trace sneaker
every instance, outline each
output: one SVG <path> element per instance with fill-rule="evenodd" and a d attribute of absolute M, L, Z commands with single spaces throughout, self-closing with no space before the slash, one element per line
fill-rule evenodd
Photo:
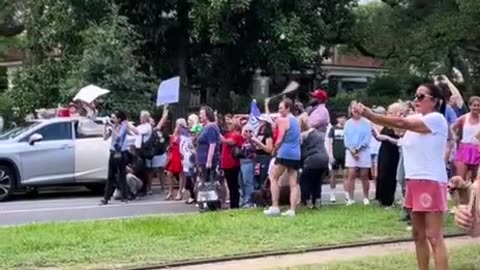
<path fill-rule="evenodd" d="M 353 200 L 348 199 L 346 202 L 347 207 L 348 206 L 352 206 L 351 205 L 355 204 L 355 201 Z"/>
<path fill-rule="evenodd" d="M 336 197 L 334 193 L 330 194 L 330 203 L 336 203 Z"/>
<path fill-rule="evenodd" d="M 108 201 L 104 199 L 102 199 L 99 204 L 100 206 L 105 205 L 109 204 L 108 203 Z"/>
<path fill-rule="evenodd" d="M 267 216 L 272 216 L 270 217 L 279 216 L 281 214 L 280 209 L 277 207 L 270 207 L 266 210 L 264 210 L 264 214 Z"/>
<path fill-rule="evenodd" d="M 296 215 L 295 211 L 293 210 L 287 210 L 286 212 L 282 213 L 282 216 L 291 217 L 295 217 Z"/>
<path fill-rule="evenodd" d="M 369 199 L 365 198 L 363 201 L 363 203 L 365 206 L 370 205 L 370 203 Z"/>
<path fill-rule="evenodd" d="M 241 208 L 246 209 L 248 209 L 253 208 L 253 204 L 247 203 L 243 205 L 242 204 Z"/>

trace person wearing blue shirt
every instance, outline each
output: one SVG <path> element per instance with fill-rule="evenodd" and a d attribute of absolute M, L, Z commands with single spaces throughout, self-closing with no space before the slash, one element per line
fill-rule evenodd
<path fill-rule="evenodd" d="M 111 198 L 116 187 L 118 187 L 122 196 L 121 202 L 127 202 L 129 195 L 126 180 L 126 174 L 127 176 L 126 168 L 128 161 L 128 152 L 129 144 L 128 146 L 127 136 L 129 128 L 129 124 L 127 120 L 124 112 L 118 111 L 112 114 L 110 121 L 105 124 L 104 140 L 111 138 L 111 142 L 108 172 L 108 178 L 106 184 L 104 196 L 100 203 L 102 205 L 106 205 Z"/>
<path fill-rule="evenodd" d="M 449 127 L 450 127 L 457 121 L 458 117 L 454 109 L 449 105 L 447 105 L 445 111 L 445 117 L 447 121 Z"/>
<path fill-rule="evenodd" d="M 363 118 L 357 113 L 350 110 L 351 114 L 351 118 L 345 123 L 344 132 L 344 142 L 346 149 L 346 157 L 345 164 L 348 171 L 345 186 L 347 205 L 351 205 L 354 204 L 354 197 L 355 181 L 357 170 L 359 170 L 363 188 L 364 199 L 363 201 L 364 205 L 369 205 L 369 172 L 372 165 L 372 160 L 370 154 L 370 142 L 372 138 L 372 128 L 370 122 Z M 352 102 L 351 107 L 356 102 Z"/>

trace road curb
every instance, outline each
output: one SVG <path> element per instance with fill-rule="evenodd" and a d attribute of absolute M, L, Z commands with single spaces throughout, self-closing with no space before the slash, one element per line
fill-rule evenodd
<path fill-rule="evenodd" d="M 188 260 L 169 263 L 165 263 L 156 265 L 142 266 L 120 268 L 122 270 L 153 270 L 175 268 L 199 265 L 219 263 L 231 261 L 254 259 L 267 257 L 291 255 L 315 252 L 338 250 L 352 248 L 366 247 L 378 245 L 382 245 L 404 243 L 413 241 L 412 237 L 404 237 L 406 238 L 401 238 L 378 241 L 363 241 L 354 243 L 334 245 L 321 246 L 309 248 L 296 249 L 262 252 L 255 252 L 246 254 L 230 256 L 192 260 Z M 445 235 L 445 238 L 455 238 L 465 236 L 463 233 L 453 233 Z"/>

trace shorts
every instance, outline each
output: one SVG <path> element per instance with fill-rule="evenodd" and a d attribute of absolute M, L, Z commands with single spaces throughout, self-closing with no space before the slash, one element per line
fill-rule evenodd
<path fill-rule="evenodd" d="M 478 145 L 465 143 L 460 143 L 456 154 L 456 161 L 458 161 L 471 166 L 478 166 L 480 163 L 480 153 Z"/>
<path fill-rule="evenodd" d="M 268 172 L 268 176 L 271 176 L 272 174 L 275 163 L 275 160 L 277 159 L 273 158 L 272 158 L 269 163 Z"/>
<path fill-rule="evenodd" d="M 406 184 L 406 193 L 404 203 L 404 207 L 411 210 L 413 212 L 444 212 L 448 210 L 447 194 L 448 192 L 447 183 L 442 183 L 434 181 L 428 180 L 407 179 Z"/>
<path fill-rule="evenodd" d="M 345 169 L 345 156 L 341 157 L 334 157 L 335 161 L 333 165 L 332 164 L 332 169 L 335 170 Z"/>
<path fill-rule="evenodd" d="M 156 169 L 165 168 L 167 159 L 167 155 L 165 154 L 161 155 L 155 156 L 151 159 L 153 160 L 146 160 L 146 167 L 150 169 Z"/>
<path fill-rule="evenodd" d="M 359 159 L 357 160 L 355 159 L 349 150 L 346 150 L 346 155 L 345 166 L 348 168 L 361 168 L 368 169 L 372 167 L 372 161 L 370 152 L 368 148 L 359 152 Z"/>
<path fill-rule="evenodd" d="M 280 158 L 276 158 L 275 161 L 275 165 L 281 165 L 289 169 L 299 170 L 301 167 L 301 162 L 300 160 L 296 160 Z"/>

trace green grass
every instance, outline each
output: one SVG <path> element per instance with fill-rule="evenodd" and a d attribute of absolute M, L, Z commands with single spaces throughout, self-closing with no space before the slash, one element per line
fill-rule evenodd
<path fill-rule="evenodd" d="M 398 209 L 386 210 L 373 206 L 369 207 L 357 206 L 348 207 L 340 206 L 332 206 L 313 211 L 302 210 L 296 218 L 266 218 L 260 210 L 215 212 L 197 215 L 140 218 L 132 219 L 68 223 L 38 224 L 0 229 L 0 269 L 52 267 L 63 269 L 80 269 L 95 267 L 117 267 L 121 265 L 138 265 L 243 254 L 253 252 L 312 247 L 369 240 L 388 239 L 410 236 L 404 223 L 399 221 Z M 452 220 L 450 217 L 447 222 L 448 231 L 455 231 Z"/>
<path fill-rule="evenodd" d="M 316 265 L 304 266 L 282 269 L 285 270 L 366 270 L 364 269 L 373 270 L 408 270 L 417 269 L 416 259 L 413 253 L 409 253 L 407 254 L 395 255 L 389 256 L 373 257 L 355 261 L 322 265 Z M 450 270 L 476 270 L 480 269 L 480 245 L 478 246 L 467 246 L 453 249 L 449 254 L 450 258 Z"/>

